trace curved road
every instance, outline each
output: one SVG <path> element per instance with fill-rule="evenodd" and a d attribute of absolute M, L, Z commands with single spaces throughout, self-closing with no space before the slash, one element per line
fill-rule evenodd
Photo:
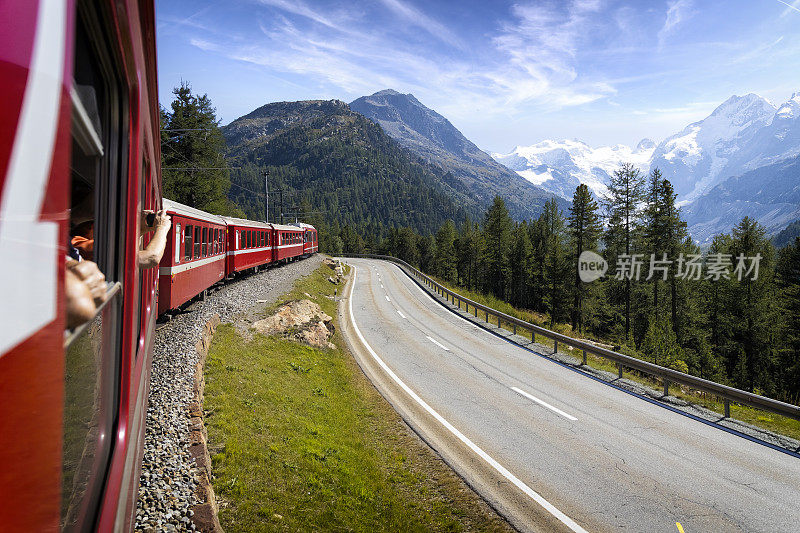
<path fill-rule="evenodd" d="M 479 328 L 437 303 L 394 264 L 376 260 L 348 259 L 356 274 L 350 285 L 349 300 L 341 308 L 343 333 L 363 369 L 410 425 L 444 457 L 463 477 L 519 529 L 530 531 L 645 531 L 652 532 L 763 531 L 800 531 L 800 460 L 645 401 L 545 359 Z"/>

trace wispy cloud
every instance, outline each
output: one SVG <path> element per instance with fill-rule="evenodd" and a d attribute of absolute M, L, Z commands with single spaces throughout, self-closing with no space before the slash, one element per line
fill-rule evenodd
<path fill-rule="evenodd" d="M 800 0 L 796 0 L 791 4 L 788 3 L 782 0 L 776 0 L 780 3 L 788 7 L 782 12 L 781 16 L 785 16 L 793 10 L 800 13 Z"/>
<path fill-rule="evenodd" d="M 423 29 L 431 35 L 444 42 L 461 49 L 465 48 L 464 42 L 459 38 L 449 29 L 441 23 L 428 16 L 410 4 L 401 0 L 381 0 L 382 4 L 394 13 L 398 15 L 404 20 L 419 28 Z"/>
<path fill-rule="evenodd" d="M 334 13 L 321 13 L 301 1 L 275 0 L 257 0 L 260 4 L 276 9 L 280 13 L 259 19 L 259 26 L 267 42 L 254 39 L 251 44 L 235 43 L 203 36 L 192 38 L 189 43 L 203 50 L 219 53 L 233 59 L 293 74 L 309 75 L 352 94 L 361 94 L 387 87 L 413 92 L 422 97 L 437 97 L 441 111 L 456 114 L 480 112 L 490 114 L 508 110 L 525 103 L 535 103 L 551 109 L 585 104 L 615 93 L 616 89 L 606 81 L 582 79 L 578 71 L 577 58 L 579 44 L 600 4 L 598 0 L 576 0 L 564 7 L 543 7 L 536 5 L 516 5 L 511 10 L 510 15 L 488 39 L 487 60 L 481 61 L 464 52 L 452 53 L 436 47 L 418 47 L 415 42 L 375 27 L 367 22 Z M 405 21 L 453 47 L 463 46 L 462 42 L 441 24 L 402 0 L 381 0 L 383 5 Z"/>
<path fill-rule="evenodd" d="M 508 62 L 490 77 L 499 89 L 507 94 L 507 103 L 511 105 L 539 98 L 559 106 L 579 105 L 593 101 L 615 92 L 614 88 L 606 83 L 587 83 L 580 80 L 577 68 L 577 58 L 580 41 L 590 30 L 592 15 L 600 9 L 600 2 L 584 0 L 574 2 L 565 6 L 540 4 L 518 5 L 513 6 L 511 12 L 514 18 L 502 25 L 502 32 L 493 39 L 494 46 L 508 57 Z"/>
<path fill-rule="evenodd" d="M 658 34 L 659 47 L 663 46 L 667 37 L 673 33 L 680 24 L 692 16 L 694 12 L 692 8 L 693 6 L 692 0 L 674 0 L 668 3 L 668 7 L 664 24 Z"/>

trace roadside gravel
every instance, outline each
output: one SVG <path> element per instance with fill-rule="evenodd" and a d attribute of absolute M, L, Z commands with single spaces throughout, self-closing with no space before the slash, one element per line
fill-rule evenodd
<path fill-rule="evenodd" d="M 187 406 L 192 399 L 193 372 L 198 359 L 195 346 L 201 334 L 203 326 L 214 314 L 219 314 L 222 322 L 241 321 L 250 323 L 258 314 L 258 310 L 273 303 L 290 289 L 295 280 L 312 272 L 320 265 L 322 257 L 318 254 L 307 259 L 264 271 L 229 282 L 208 295 L 206 301 L 194 303 L 168 323 L 156 325 L 152 370 L 146 425 L 144 452 L 136 516 L 136 532 L 195 530 L 191 520 L 191 506 L 195 504 L 195 470 L 188 450 L 190 445 Z"/>

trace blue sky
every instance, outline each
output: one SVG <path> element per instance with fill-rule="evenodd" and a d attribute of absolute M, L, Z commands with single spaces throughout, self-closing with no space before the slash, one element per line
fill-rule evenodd
<path fill-rule="evenodd" d="M 800 90 L 800 0 L 682 0 L 623 2 L 607 0 L 501 1 L 343 0 L 323 1 L 301 0 L 156 0 L 160 99 L 165 106 L 171 101 L 171 89 L 186 79 L 196 92 L 209 94 L 224 125 L 263 104 L 273 101 L 338 98 L 346 101 L 387 88 L 414 94 L 422 103 L 441 113 L 482 149 L 503 152 L 546 139 L 577 138 L 592 145 L 633 144 L 645 136 L 658 141 L 707 115 L 732 94 L 758 93 L 778 105 Z"/>

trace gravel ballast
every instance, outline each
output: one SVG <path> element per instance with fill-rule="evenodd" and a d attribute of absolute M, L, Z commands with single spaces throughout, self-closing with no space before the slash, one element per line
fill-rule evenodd
<path fill-rule="evenodd" d="M 182 531 L 195 529 L 191 519 L 191 506 L 195 504 L 196 468 L 189 453 L 190 440 L 187 407 L 193 396 L 193 376 L 198 357 L 195 346 L 200 338 L 204 324 L 217 313 L 223 322 L 231 322 L 238 318 L 250 322 L 258 310 L 277 301 L 279 297 L 290 290 L 295 280 L 311 273 L 321 264 L 322 256 L 315 255 L 310 258 L 267 270 L 231 281 L 210 293 L 205 301 L 194 302 L 167 323 L 157 325 L 155 336 L 146 425 L 144 451 L 136 515 L 135 531 Z"/>

